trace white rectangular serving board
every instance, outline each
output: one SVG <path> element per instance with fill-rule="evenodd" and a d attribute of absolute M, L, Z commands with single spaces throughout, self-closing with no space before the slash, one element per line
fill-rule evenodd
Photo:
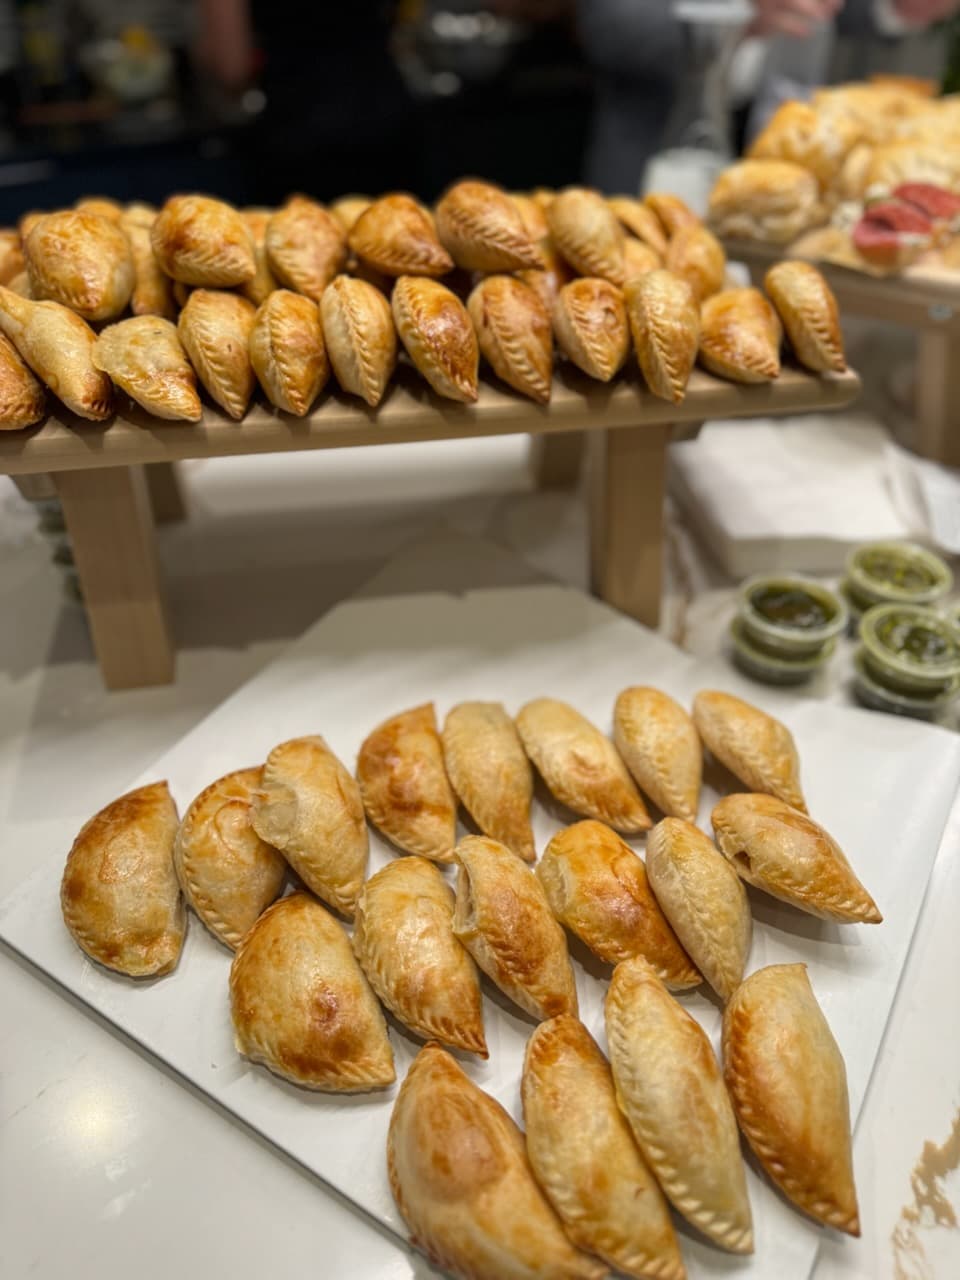
<path fill-rule="evenodd" d="M 337 608 L 184 738 L 139 781 L 167 777 L 181 811 L 206 784 L 227 771 L 262 760 L 274 743 L 318 731 L 351 768 L 363 737 L 386 715 L 426 700 L 435 701 L 439 717 L 464 698 L 497 699 L 513 713 L 528 698 L 548 693 L 566 699 L 608 731 L 615 695 L 628 684 L 654 683 L 688 704 L 697 688 L 718 687 L 740 692 L 784 719 L 797 737 L 810 812 L 835 835 L 885 914 L 880 927 L 841 926 L 814 919 L 751 891 L 756 926 L 748 971 L 772 963 L 802 960 L 846 1059 L 854 1120 L 861 1108 L 960 771 L 960 742 L 954 734 L 921 724 L 783 695 L 742 681 L 721 658 L 699 664 L 650 632 L 578 591 L 552 586 L 522 586 L 452 595 L 422 594 L 349 602 Z M 226 1109 L 391 1230 L 406 1235 L 388 1189 L 383 1148 L 396 1085 L 384 1093 L 342 1098 L 297 1089 L 239 1058 L 233 1047 L 226 992 L 230 956 L 192 916 L 179 968 L 161 981 L 136 983 L 87 962 L 61 923 L 58 893 L 66 842 L 0 908 L 0 938 Z M 757 1248 L 752 1259 L 732 1259 L 681 1226 L 683 1249 L 692 1278 L 728 1275 L 800 1280 L 810 1273 L 822 1231 L 789 1207 L 753 1168 L 747 1169 Z M 533 1024 L 484 987 L 489 1063 L 463 1059 L 471 1076 L 520 1120 L 519 1085 L 523 1049 Z M 573 946 L 583 1021 L 605 1048 L 602 1006 L 606 970 Z M 698 992 L 680 997 L 719 1047 L 718 1004 Z M 538 849 L 568 820 L 538 796 L 534 818 Z M 401 1080 L 419 1044 L 391 1021 L 398 1076 Z M 371 873 L 394 854 L 371 832 Z M 699 818 L 706 831 L 716 792 L 705 787 Z"/>

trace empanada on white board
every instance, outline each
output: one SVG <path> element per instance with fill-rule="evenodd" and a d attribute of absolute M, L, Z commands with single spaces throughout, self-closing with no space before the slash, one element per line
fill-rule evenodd
<path fill-rule="evenodd" d="M 510 715 L 545 690 L 565 699 L 609 733 L 615 696 L 628 685 L 647 683 L 663 689 L 688 709 L 698 688 L 721 688 L 757 703 L 790 726 L 804 762 L 804 785 L 811 812 L 837 841 L 879 904 L 896 904 L 880 927 L 845 926 L 804 916 L 765 895 L 753 895 L 754 937 L 750 965 L 803 962 L 846 1061 L 852 1116 L 856 1119 L 897 984 L 937 846 L 960 776 L 960 740 L 928 725 L 803 699 L 742 681 L 721 656 L 701 665 L 622 615 L 570 588 L 531 585 L 531 568 L 500 549 L 445 530 L 444 538 L 407 548 L 364 589 L 370 597 L 339 605 L 151 767 L 145 780 L 166 776 L 181 813 L 204 784 L 265 757 L 274 744 L 319 731 L 348 767 L 367 732 L 393 710 L 433 699 L 441 722 L 453 705 L 464 700 L 501 701 Z M 15 948 L 228 1110 L 403 1237 L 407 1235 L 390 1196 L 383 1153 L 395 1087 L 347 1104 L 279 1084 L 261 1067 L 248 1067 L 234 1054 L 226 993 L 230 954 L 192 919 L 176 974 L 141 990 L 86 963 L 61 923 L 56 897 L 67 848 L 86 814 L 74 813 L 62 827 L 47 822 L 37 875 L 0 910 L 0 934 Z M 790 1207 L 747 1165 L 757 1253 L 734 1271 L 739 1280 L 807 1280 L 823 1232 Z M 486 994 L 483 1006 L 490 1061 L 464 1063 L 469 1076 L 520 1120 L 519 1079 L 532 1021 Z M 691 1280 L 730 1280 L 729 1259 L 681 1228 L 681 1247 Z M 583 1020 L 605 1053 L 600 1006 L 603 987 L 573 957 Z M 698 991 L 679 998 L 719 1048 L 720 1010 Z M 420 1042 L 391 1025 L 389 1031 L 400 1083 Z M 538 851 L 562 825 L 535 800 L 533 818 Z M 398 855 L 371 830 L 370 874 Z M 851 804 L 851 795 L 909 794 L 910 805 Z M 719 796 L 708 773 L 697 818 L 702 830 Z M 502 582 L 501 588 L 463 592 L 465 582 Z M 119 794 L 137 781 L 119 778 L 108 794 Z"/>

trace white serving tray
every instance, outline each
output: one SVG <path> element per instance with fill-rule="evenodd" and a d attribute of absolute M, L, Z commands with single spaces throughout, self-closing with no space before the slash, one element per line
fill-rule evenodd
<path fill-rule="evenodd" d="M 419 594 L 350 602 L 335 609 L 196 728 L 137 782 L 167 777 L 181 811 L 201 788 L 226 771 L 260 761 L 277 741 L 319 731 L 349 766 L 366 732 L 389 713 L 432 698 L 441 717 L 458 699 L 499 698 L 513 712 L 529 697 L 549 693 L 566 699 L 607 730 L 616 692 L 633 682 L 659 685 L 688 705 L 697 688 L 720 687 L 743 693 L 787 721 L 798 740 L 810 810 L 836 836 L 886 915 L 881 927 L 840 926 L 805 916 L 751 890 L 756 929 L 748 968 L 802 959 L 846 1059 L 853 1117 L 859 1113 L 960 772 L 960 740 L 933 727 L 769 692 L 742 680 L 720 659 L 698 664 L 649 631 L 575 590 L 550 586 L 521 586 L 455 595 Z M 233 1049 L 227 1001 L 228 954 L 193 918 L 177 972 L 154 982 L 136 983 L 92 965 L 73 944 L 61 922 L 57 890 L 67 847 L 62 847 L 0 907 L 0 939 L 226 1109 L 389 1229 L 407 1235 L 389 1193 L 384 1162 L 385 1134 L 396 1086 L 384 1093 L 340 1098 L 301 1090 L 240 1059 Z M 758 1248 L 752 1259 L 732 1259 L 681 1226 L 683 1249 L 691 1278 L 729 1275 L 798 1280 L 809 1275 L 822 1231 L 790 1208 L 751 1165 L 747 1170 Z M 520 1119 L 519 1081 L 523 1049 L 533 1024 L 486 988 L 485 1011 L 490 1058 L 486 1064 L 464 1058 L 470 1075 Z M 604 1047 L 602 1011 L 605 968 L 573 945 L 582 1018 Z M 680 997 L 719 1045 L 720 1007 L 703 993 Z M 539 848 L 569 818 L 538 798 L 534 824 Z M 390 1021 L 400 1080 L 420 1044 Z M 394 855 L 372 834 L 371 872 Z M 706 786 L 700 816 L 705 830 L 717 792 Z M 407 564 L 392 579 L 402 583 Z"/>

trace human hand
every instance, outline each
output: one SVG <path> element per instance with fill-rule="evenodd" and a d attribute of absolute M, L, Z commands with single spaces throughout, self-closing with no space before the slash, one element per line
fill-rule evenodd
<path fill-rule="evenodd" d="M 816 25 L 833 18 L 842 7 L 844 0 L 756 0 L 755 6 L 756 14 L 748 34 L 762 36 L 781 34 L 802 38 L 809 36 Z M 902 0 L 907 4 L 944 3 L 947 0 Z"/>
<path fill-rule="evenodd" d="M 960 8 L 960 0 L 894 0 L 893 6 L 898 16 L 906 23 L 912 26 L 925 27 L 954 15 Z"/>

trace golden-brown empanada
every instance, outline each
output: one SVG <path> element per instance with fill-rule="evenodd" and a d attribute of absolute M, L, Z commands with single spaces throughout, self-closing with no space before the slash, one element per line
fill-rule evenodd
<path fill-rule="evenodd" d="M 236 294 L 206 289 L 195 289 L 187 299 L 178 319 L 178 334 L 194 368 L 208 393 L 233 419 L 240 420 L 244 416 L 255 387 L 255 377 L 250 355 L 250 338 L 256 314 L 253 304 Z"/>
<path fill-rule="evenodd" d="M 165 203 L 151 227 L 151 240 L 158 262 L 167 275 L 185 284 L 207 288 L 226 288 L 243 284 L 253 279 L 256 269 L 253 237 L 246 222 L 237 210 L 223 201 L 200 195 L 171 196 Z"/>
<path fill-rule="evenodd" d="M 742 979 L 752 939 L 752 920 L 747 895 L 738 876 L 705 834 L 692 824 L 677 818 L 665 818 L 653 828 L 647 840 L 646 871 L 656 899 L 690 958 L 723 1001 L 727 1000 Z"/>
<path fill-rule="evenodd" d="M 518 278 L 535 290 L 547 309 L 548 316 L 552 317 L 554 304 L 561 288 L 573 278 L 573 272 L 556 249 L 551 237 L 547 236 L 539 244 L 544 267 L 534 269 L 525 269 L 516 273 Z"/>
<path fill-rule="evenodd" d="M 530 813 L 533 790 L 533 777 L 531 768 L 513 721 L 500 703 L 471 701 L 458 704 L 448 713 L 443 727 L 442 740 L 447 774 L 457 795 L 483 833 L 505 845 L 525 861 L 533 862 L 536 856 Z"/>
<path fill-rule="evenodd" d="M 391 194 L 374 201 L 351 228 L 348 238 L 349 249 L 367 265 L 388 276 L 416 275 L 433 277 L 442 276 L 453 269 L 453 261 L 439 240 L 431 217 L 415 199 L 403 194 Z"/>
<path fill-rule="evenodd" d="M 0 430 L 20 429 L 35 424 L 44 416 L 46 399 L 43 387 L 20 356 L 12 342 L 0 332 Z"/>
<path fill-rule="evenodd" d="M 527 234 L 532 241 L 538 244 L 545 237 L 549 234 L 549 227 L 544 209 L 538 201 L 530 194 L 519 192 L 510 192 L 509 197 L 519 213 Z"/>
<path fill-rule="evenodd" d="M 700 334 L 699 308 L 688 283 L 667 270 L 658 270 L 630 279 L 624 291 L 630 327 L 637 359 L 649 389 L 660 398 L 680 404 L 685 396 L 687 384 L 697 356 Z"/>
<path fill-rule="evenodd" d="M 506 846 L 485 837 L 469 836 L 459 842 L 454 853 L 459 864 L 453 932 L 488 977 L 523 1010 L 541 1020 L 565 1013 L 578 1014 L 576 985 L 563 930 L 553 916 L 542 887 L 534 874 Z"/>
<path fill-rule="evenodd" d="M 527 703 L 516 716 L 516 723 L 524 748 L 554 797 L 576 813 L 602 821 L 620 831 L 630 834 L 648 830 L 651 824 L 645 805 L 615 747 L 594 725 L 572 707 L 558 699 L 540 698 Z"/>
<path fill-rule="evenodd" d="M 537 247 L 527 231 L 521 214 L 507 193 L 490 183 L 465 179 L 450 186 L 435 208 L 436 229 L 441 242 L 458 266 L 468 271 L 503 272 L 540 266 L 541 260 Z"/>
<path fill-rule="evenodd" d="M 391 1191 L 414 1241 L 439 1266 L 452 1275 L 478 1280 L 602 1280 L 606 1268 L 574 1250 L 533 1176 L 520 1130 L 500 1104 L 473 1084 L 454 1059 L 437 1044 L 428 1044 L 420 1051 L 401 1086 L 391 1116 L 387 1145 L 387 1164 Z"/>
<path fill-rule="evenodd" d="M 774 795 L 805 814 L 807 808 L 800 785 L 798 755 L 792 734 L 781 722 L 744 700 L 720 691 L 704 690 L 696 695 L 693 706 L 693 718 L 702 740 L 713 756 L 752 791 Z"/>
<path fill-rule="evenodd" d="M 341 226 L 322 205 L 306 197 L 297 195 L 289 198 L 285 204 L 272 215 L 266 227 L 265 244 L 269 267 L 280 283 L 318 302 L 328 284 L 344 267 L 347 254 L 346 238 Z"/>
<path fill-rule="evenodd" d="M 740 383 L 760 383 L 776 379 L 780 372 L 780 347 L 782 340 L 782 329 L 775 311 L 760 291 L 754 288 L 735 288 L 715 294 L 704 302 L 701 310 L 700 361 L 713 374 Z"/>
<path fill-rule="evenodd" d="M 252 822 L 256 834 L 280 851 L 308 888 L 343 914 L 352 917 L 366 871 L 369 841 L 360 794 L 353 778 L 319 735 L 291 739 L 273 748 L 264 764 L 261 785 L 253 801 Z"/>
<path fill-rule="evenodd" d="M 698 225 L 701 220 L 680 197 L 670 193 L 654 193 L 646 194 L 643 201 L 645 207 L 655 214 L 669 241 L 686 227 Z"/>
<path fill-rule="evenodd" d="M 782 321 L 791 345 L 800 363 L 814 372 L 844 372 L 847 367 L 836 299 L 820 271 L 810 263 L 798 261 L 784 261 L 774 265 L 766 273 L 764 286 Z"/>
<path fill-rule="evenodd" d="M 345 930 L 319 903 L 304 893 L 296 893 L 275 903 L 264 912 L 240 943 L 230 970 L 230 1000 L 236 1048 L 243 1055 L 298 1085 L 334 1092 L 358 1092 L 387 1086 L 395 1080 L 393 1056 L 382 1012 L 354 956 Z"/>
<path fill-rule="evenodd" d="M 329 212 L 337 220 L 345 234 L 348 234 L 359 218 L 373 202 L 373 197 L 359 194 L 350 194 L 338 198 L 329 205 Z"/>
<path fill-rule="evenodd" d="M 616 1272 L 646 1280 L 683 1280 L 686 1274 L 667 1204 L 654 1177 L 640 1153 L 625 1118 L 619 1109 L 609 1066 L 589 1032 L 575 1017 L 561 1016 L 537 1026 L 526 1048 L 521 1088 L 527 1152 L 536 1178 L 561 1220 L 573 1244 L 604 1259 Z"/>
<path fill-rule="evenodd" d="M 471 292 L 467 305 L 481 352 L 498 376 L 510 386 L 539 403 L 550 402 L 553 365 L 553 334 L 549 314 L 537 292 L 518 278 L 506 275 L 494 275 L 483 279 Z"/>
<path fill-rule="evenodd" d="M 51 301 L 34 302 L 0 285 L 0 328 L 13 343 L 22 359 L 56 396 L 73 412 L 86 419 L 103 420 L 110 416 L 113 406 L 113 394 L 110 379 L 93 365 L 92 356 L 96 335 L 87 323 L 71 309 Z"/>
<path fill-rule="evenodd" d="M 395 368 L 397 355 L 397 335 L 390 304 L 384 295 L 373 284 L 341 274 L 333 280 L 324 292 L 320 309 L 328 356 L 336 377 L 343 390 L 359 396 L 371 407 L 378 405 Z"/>
<path fill-rule="evenodd" d="M 611 1067 L 618 1100 L 641 1151 L 674 1207 L 713 1242 L 734 1253 L 753 1252 L 752 1220 L 734 1112 L 711 1043 L 697 1022 L 674 1000 L 643 958 L 636 958 L 617 965 L 605 1001 L 605 1017 Z"/>
<path fill-rule="evenodd" d="M 553 240 L 562 256 L 583 276 L 598 277 L 620 286 L 624 282 L 623 230 L 618 219 L 600 194 L 585 188 L 571 187 L 558 194 L 547 209 L 547 218 Z"/>
<path fill-rule="evenodd" d="M 664 266 L 689 284 L 698 303 L 723 289 L 726 273 L 726 256 L 722 247 L 712 232 L 698 222 L 679 229 L 670 241 L 664 260 Z"/>
<path fill-rule="evenodd" d="M 362 744 L 358 755 L 356 772 L 364 808 L 369 819 L 386 837 L 401 849 L 443 863 L 452 863 L 456 838 L 456 800 L 446 774 L 433 703 L 419 706 L 391 717 L 371 732 Z"/>
<path fill-rule="evenodd" d="M 695 822 L 698 810 L 702 770 L 702 749 L 698 733 L 691 717 L 679 703 L 661 691 L 650 687 L 635 686 L 624 690 L 618 695 L 614 710 L 614 743 L 639 787 L 664 814 Z"/>
<path fill-rule="evenodd" d="M 129 244 L 134 270 L 134 283 L 130 301 L 130 308 L 135 316 L 153 315 L 172 320 L 176 314 L 171 281 L 161 268 L 153 251 L 150 230 L 154 216 L 148 221 L 139 209 L 123 212 L 120 224 Z"/>
<path fill-rule="evenodd" d="M 25 262 L 20 234 L 15 228 L 2 228 L 0 232 L 0 285 L 8 285 L 10 281 L 25 270 Z"/>
<path fill-rule="evenodd" d="M 661 268 L 662 262 L 658 254 L 646 243 L 631 235 L 626 235 L 624 243 L 625 282 L 635 277 Z"/>
<path fill-rule="evenodd" d="M 256 306 L 260 306 L 279 285 L 269 265 L 266 244 L 266 229 L 275 210 L 255 207 L 242 210 L 242 215 L 253 237 L 254 251 L 256 269 L 253 277 L 240 286 L 240 292 Z"/>
<path fill-rule="evenodd" d="M 414 365 L 439 395 L 461 402 L 477 401 L 479 348 L 472 322 L 465 306 L 453 292 L 437 281 L 415 276 L 401 276 L 394 286 L 391 303 L 397 331 Z"/>
<path fill-rule="evenodd" d="M 558 344 L 565 355 L 591 377 L 607 383 L 624 364 L 629 352 L 629 330 L 623 292 L 616 286 L 600 278 L 578 278 L 563 286 L 558 293 L 553 309 L 553 322 Z"/>
<path fill-rule="evenodd" d="M 252 802 L 261 785 L 261 767 L 231 772 L 204 789 L 189 806 L 177 832 L 174 848 L 174 865 L 184 897 L 213 935 L 234 950 L 247 932 L 281 891 L 287 867 L 281 854 L 257 835 L 252 826 Z"/>
<path fill-rule="evenodd" d="M 319 308 L 308 296 L 284 289 L 274 291 L 257 310 L 250 336 L 250 358 L 259 382 L 271 403 L 283 411 L 302 417 L 307 413 L 330 375 Z"/>
<path fill-rule="evenodd" d="M 61 907 L 65 924 L 76 942 L 90 958 L 109 968 L 132 977 L 149 977 L 169 973 L 177 964 L 184 938 L 186 917 L 173 862 L 174 841 L 179 819 L 166 782 L 157 782 L 132 791 L 111 802 L 84 825 L 70 849 L 61 885 Z"/>
<path fill-rule="evenodd" d="M 118 202 L 108 197 L 87 197 L 76 201 L 74 208 L 79 211 L 99 215 L 114 223 L 119 223 L 122 219 L 124 209 Z"/>
<path fill-rule="evenodd" d="M 170 420 L 199 421 L 203 414 L 194 372 L 187 359 L 175 325 L 170 321 L 154 315 L 144 315 L 129 318 L 108 326 L 98 335 L 92 349 L 93 366 L 105 373 L 142 408 L 158 417 Z"/>
<path fill-rule="evenodd" d="M 417 855 L 393 860 L 363 884 L 357 904 L 352 947 L 372 987 L 385 1006 L 415 1034 L 487 1058 L 479 977 L 472 958 L 453 934 L 454 894 L 438 867 Z"/>
<path fill-rule="evenodd" d="M 813 992 L 803 964 L 772 965 L 754 973 L 737 989 L 723 1015 L 723 1054 L 725 1079 L 743 1132 L 769 1177 L 794 1204 L 819 1221 L 856 1237 L 861 1235 L 853 1167 L 848 1093 L 844 1060 Z"/>
<path fill-rule="evenodd" d="M 816 177 L 808 170 L 791 162 L 770 160 L 745 160 L 732 165 L 721 173 L 712 190 L 709 200 L 709 218 L 715 232 L 722 237 L 735 237 L 781 245 L 789 243 L 803 232 L 824 221 L 825 211 L 820 201 L 820 190 Z"/>
<path fill-rule="evenodd" d="M 135 281 L 134 264 L 128 240 L 118 225 L 96 214 L 66 210 L 47 215 L 36 222 L 24 241 L 25 258 L 33 297 L 60 302 L 88 320 L 104 320 L 119 315 L 129 302 Z"/>
<path fill-rule="evenodd" d="M 667 250 L 668 238 L 657 215 L 640 200 L 632 197 L 622 196 L 608 197 L 607 203 L 625 228 L 635 237 L 655 251 L 659 258 L 663 258 Z"/>

